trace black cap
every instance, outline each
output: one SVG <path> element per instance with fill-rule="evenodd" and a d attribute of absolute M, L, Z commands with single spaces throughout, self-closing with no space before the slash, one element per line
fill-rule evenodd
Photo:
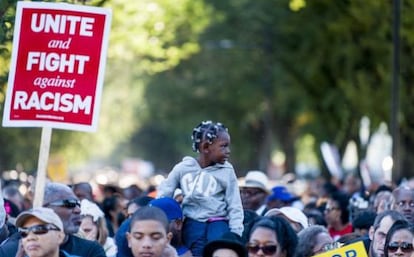
<path fill-rule="evenodd" d="M 203 250 L 203 257 L 212 257 L 214 252 L 219 249 L 229 249 L 233 250 L 237 253 L 238 257 L 246 257 L 247 255 L 247 251 L 245 247 L 242 243 L 241 237 L 238 235 L 232 232 L 226 232 L 219 238 L 211 241 L 206 244 Z"/>

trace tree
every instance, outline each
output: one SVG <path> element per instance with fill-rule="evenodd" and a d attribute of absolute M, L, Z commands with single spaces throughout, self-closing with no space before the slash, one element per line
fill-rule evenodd
<path fill-rule="evenodd" d="M 115 161 L 126 155 L 138 155 L 153 161 L 158 168 L 168 170 L 182 155 L 191 154 L 189 137 L 192 128 L 202 120 L 209 119 L 221 121 L 230 128 L 233 148 L 232 160 L 240 174 L 249 169 L 266 169 L 273 150 L 280 149 L 287 154 L 287 171 L 295 171 L 296 160 L 295 143 L 300 136 L 311 134 L 315 139 L 315 152 L 319 152 L 318 146 L 323 141 L 334 143 L 342 152 L 349 139 L 357 139 L 359 120 L 364 115 L 370 117 L 374 128 L 382 121 L 389 121 L 392 46 L 391 27 L 391 3 L 383 1 L 371 0 L 361 2 L 357 0 L 339 1 L 320 0 L 244 1 L 235 0 L 223 1 L 179 0 L 137 1 L 113 0 L 106 3 L 114 12 L 103 106 L 99 133 L 93 136 L 89 134 L 80 136 L 72 132 L 57 133 L 57 149 L 75 154 Z M 401 130 L 401 154 L 405 175 L 410 174 L 414 146 L 412 98 L 414 94 L 411 84 L 414 72 L 410 64 L 413 54 L 414 37 L 411 32 L 414 19 L 410 14 L 413 9 L 412 1 L 404 1 L 402 9 L 401 100 L 400 126 Z M 8 60 L 7 53 L 1 52 L 0 65 Z M 2 40 L 0 47 L 10 46 L 10 40 Z M 9 7 L 7 14 L 13 18 L 13 8 Z M 1 24 L 6 24 L 4 17 Z"/>
<path fill-rule="evenodd" d="M 54 130 L 52 141 L 51 152 L 65 156 L 71 165 L 90 158 L 99 160 L 107 164 L 116 163 L 126 155 L 134 154 L 129 151 L 130 147 L 126 144 L 132 131 L 140 127 L 140 119 L 145 116 L 145 104 L 142 98 L 145 76 L 168 69 L 198 51 L 197 36 L 207 24 L 209 19 L 209 9 L 200 1 L 181 0 L 172 2 L 163 0 L 157 1 L 131 1 L 119 0 L 107 1 L 87 1 L 87 4 L 100 6 L 104 4 L 114 10 L 106 75 L 98 133 L 92 134 L 58 130 Z M 5 63 L 4 70 L 0 70 L 1 95 L 0 102 L 3 104 L 8 72 L 14 17 L 14 12 L 17 1 L 7 1 L 1 6 L 2 13 L 8 13 L 2 17 L 1 24 L 7 33 L 1 33 L 0 50 L 5 50 L 1 53 L 0 64 Z M 34 130 L 26 128 L 0 128 L 0 139 L 4 135 L 11 135 L 0 141 L 7 141 L 8 146 L 0 149 L 0 166 L 4 168 L 12 167 L 23 158 L 16 153 L 19 148 L 16 140 L 9 141 L 10 138 L 19 138 L 21 142 L 29 141 L 36 142 L 36 138 L 28 137 Z M 34 167 L 36 162 L 38 147 L 35 143 L 26 150 L 31 153 L 30 157 L 24 158 L 25 168 Z"/>
<path fill-rule="evenodd" d="M 151 116 L 159 120 L 169 120 L 166 130 L 183 123 L 190 127 L 190 121 L 199 120 L 205 117 L 212 117 L 228 123 L 235 128 L 231 134 L 239 140 L 234 142 L 236 164 L 244 169 L 252 167 L 265 169 L 271 150 L 278 146 L 287 153 L 290 160 L 289 171 L 294 171 L 293 164 L 295 160 L 293 145 L 299 135 L 310 133 L 316 137 L 316 147 L 324 140 L 338 145 L 342 151 L 349 139 L 357 139 L 359 120 L 364 115 L 369 115 L 375 128 L 381 121 L 389 121 L 389 92 L 391 72 L 391 7 L 388 2 L 376 1 L 346 1 L 334 2 L 326 0 L 306 1 L 306 6 L 301 9 L 289 10 L 289 1 L 248 2 L 244 1 L 210 1 L 218 16 L 201 37 L 202 51 L 189 60 L 166 72 L 159 74 L 152 79 L 146 92 Z M 409 51 L 402 56 L 411 56 L 409 25 L 412 19 L 406 17 L 403 24 L 404 49 Z M 411 5 L 405 2 L 403 9 L 405 13 L 410 13 Z M 403 95 L 409 97 L 413 93 L 405 87 Z M 407 131 L 405 123 L 401 123 L 403 131 Z M 402 106 L 406 106 L 408 99 L 404 98 Z M 404 75 L 410 78 L 411 70 Z"/>

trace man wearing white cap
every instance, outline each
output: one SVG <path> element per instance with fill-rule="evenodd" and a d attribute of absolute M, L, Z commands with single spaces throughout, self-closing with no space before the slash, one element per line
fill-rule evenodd
<path fill-rule="evenodd" d="M 78 231 L 81 223 L 80 208 L 80 203 L 73 191 L 67 185 L 53 182 L 50 182 L 45 185 L 45 189 L 43 202 L 43 206 L 52 209 L 58 216 L 64 225 L 63 229 L 65 236 L 63 243 L 62 243 L 60 248 L 71 254 L 78 255 L 84 257 L 105 257 L 106 255 L 102 246 L 97 242 L 81 238 L 75 235 Z M 0 256 L 15 256 L 18 249 L 19 241 L 19 237 L 13 237 L 13 234 L 7 242 L 0 245 Z M 19 236 L 19 233 L 14 233 L 18 236 Z"/>
<path fill-rule="evenodd" d="M 42 207 L 38 207 L 21 213 L 16 220 L 16 225 L 18 228 L 22 239 L 21 240 L 24 251 L 28 257 L 66 257 L 75 256 L 59 250 L 60 244 L 64 241 L 65 235 L 62 221 L 52 209 Z"/>
<path fill-rule="evenodd" d="M 268 178 L 266 174 L 260 171 L 249 171 L 246 175 L 244 181 L 240 186 L 240 192 L 243 208 L 246 210 L 251 210 L 255 211 L 258 215 L 262 216 L 266 211 L 266 199 L 269 193 L 268 188 Z"/>

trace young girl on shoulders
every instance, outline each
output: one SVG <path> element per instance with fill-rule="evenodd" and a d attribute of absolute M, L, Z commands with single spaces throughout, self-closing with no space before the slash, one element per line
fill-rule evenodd
<path fill-rule="evenodd" d="M 230 154 L 230 136 L 226 127 L 221 124 L 210 121 L 204 121 L 194 128 L 192 134 L 193 150 L 199 153 L 197 158 L 187 156 L 180 162 L 176 164 L 166 179 L 160 185 L 158 189 L 158 197 L 167 196 L 172 197 L 175 189 L 180 188 L 183 193 L 183 197 L 182 208 L 185 219 L 183 231 L 183 237 L 186 244 L 191 250 L 194 256 L 201 256 L 204 245 L 209 241 L 218 238 L 224 233 L 230 231 L 235 233 L 241 235 L 243 230 L 243 210 L 239 190 L 237 178 L 233 167 L 228 161 Z"/>

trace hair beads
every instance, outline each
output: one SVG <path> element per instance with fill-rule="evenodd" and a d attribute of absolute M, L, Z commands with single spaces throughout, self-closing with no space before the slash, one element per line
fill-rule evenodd
<path fill-rule="evenodd" d="M 210 144 L 216 138 L 218 133 L 221 131 L 228 131 L 226 127 L 222 124 L 218 122 L 216 123 L 215 123 L 211 121 L 202 121 L 198 126 L 194 128 L 192 134 L 191 138 L 193 142 L 192 147 L 193 151 L 198 152 L 199 152 L 199 148 L 200 144 L 203 140 L 207 140 Z"/>

